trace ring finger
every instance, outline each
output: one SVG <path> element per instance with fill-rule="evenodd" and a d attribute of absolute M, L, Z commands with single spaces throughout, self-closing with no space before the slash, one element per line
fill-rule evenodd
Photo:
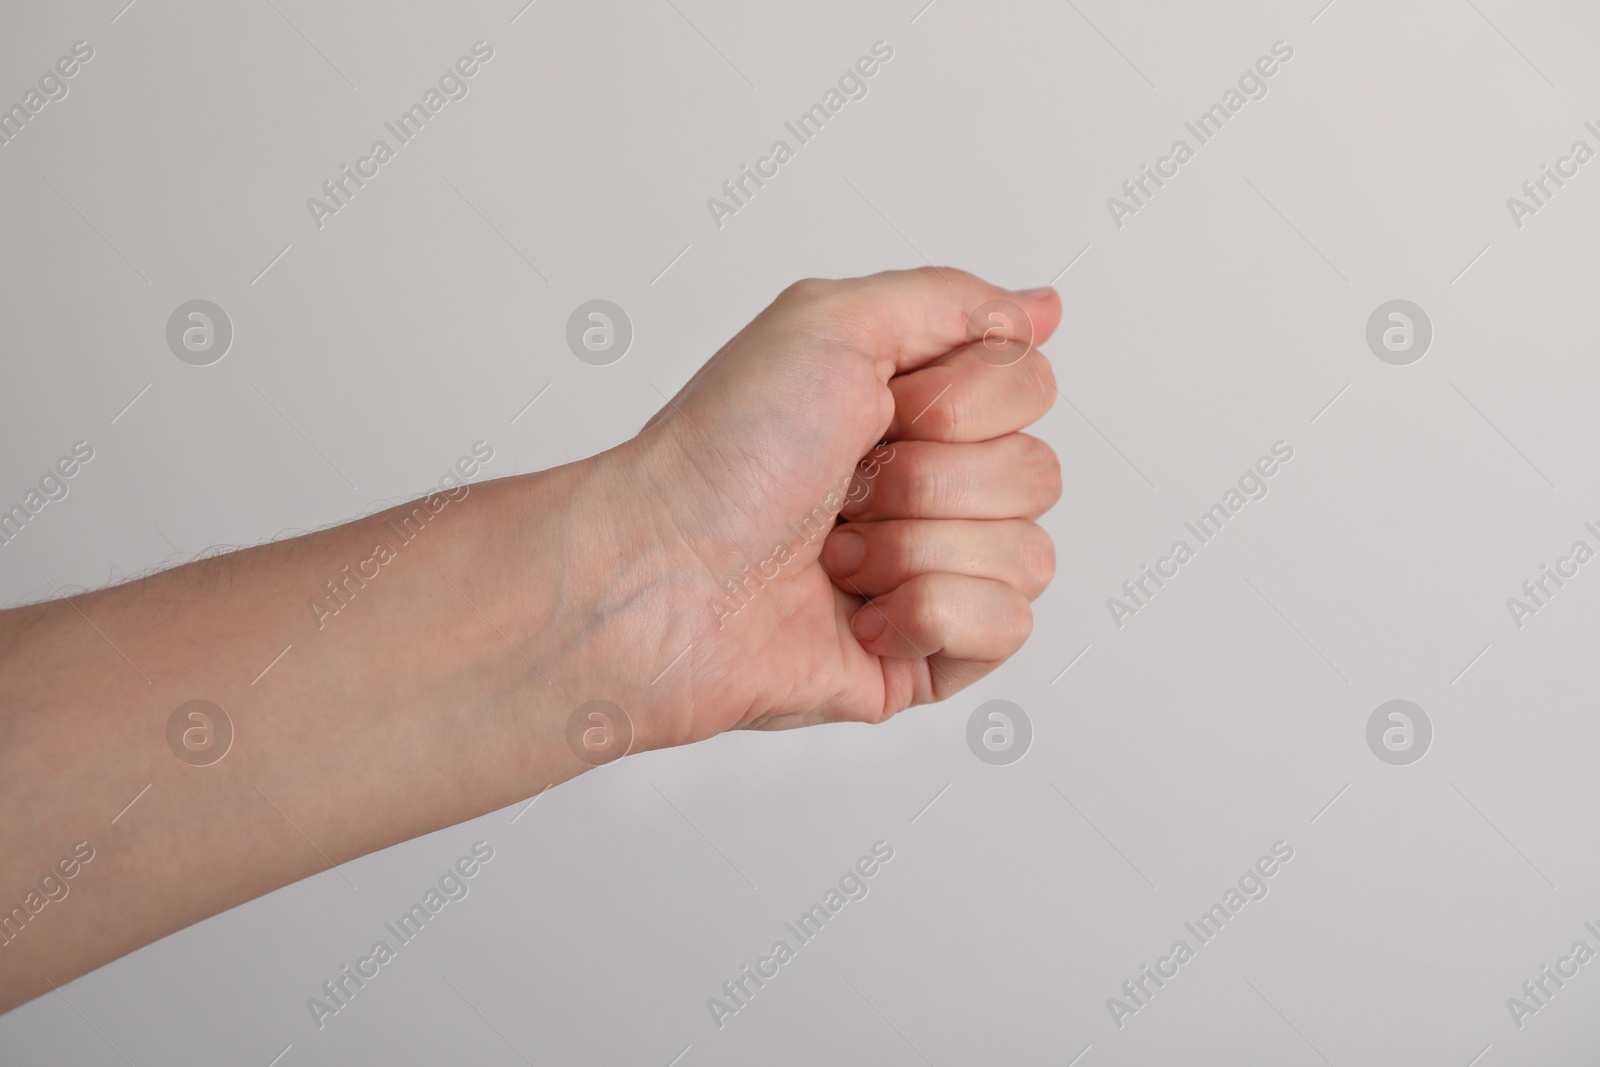
<path fill-rule="evenodd" d="M 1032 601 L 1043 591 L 1055 573 L 1054 544 L 1041 526 L 1024 519 L 984 520 L 928 519 L 843 523 L 832 530 L 822 551 L 823 564 L 841 590 L 868 597 L 884 594 L 923 572 L 943 572 L 992 579 L 1010 585 Z"/>

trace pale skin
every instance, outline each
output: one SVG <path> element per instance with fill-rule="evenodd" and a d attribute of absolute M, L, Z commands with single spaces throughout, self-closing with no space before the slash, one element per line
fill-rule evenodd
<path fill-rule="evenodd" d="M 1006 291 L 949 267 L 795 284 L 710 359 L 637 436 L 606 452 L 556 469 L 481 482 L 447 505 L 332 619 L 307 607 L 345 567 L 366 559 L 409 506 L 315 533 L 188 564 L 119 586 L 0 612 L 0 919 L 13 911 L 81 840 L 95 853 L 69 880 L 70 894 L 0 931 L 0 1012 L 183 927 L 351 858 L 517 803 L 590 768 L 567 742 L 568 718 L 587 700 L 611 700 L 628 714 L 637 751 L 694 743 L 730 729 L 883 721 L 910 706 L 944 700 L 1001 665 L 1030 635 L 1031 603 L 1054 576 L 1054 548 L 1037 520 L 1060 496 L 1060 466 L 1048 445 L 1020 431 L 1043 415 L 1057 396 L 1050 364 L 1036 346 L 1056 328 L 1062 309 L 1053 290 Z M 234 722 L 235 741 L 220 762 L 199 768 L 175 759 L 165 732 L 174 708 L 197 698 L 217 703 Z M 1009 301 L 1025 319 L 969 320 L 988 301 Z M 824 505 L 823 532 L 807 541 L 795 524 Z M 760 571 L 736 598 L 724 583 Z"/>

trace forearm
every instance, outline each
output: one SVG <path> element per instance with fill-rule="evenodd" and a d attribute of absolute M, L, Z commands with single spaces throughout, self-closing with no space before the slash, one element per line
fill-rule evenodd
<path fill-rule="evenodd" d="M 1044 442 L 1017 431 L 1045 413 L 1056 391 L 1047 359 L 1035 347 L 1060 321 L 1060 302 L 1050 290 L 1005 291 L 958 271 L 932 268 L 841 282 L 798 282 L 727 344 L 637 436 L 612 451 L 552 471 L 480 484 L 314 534 L 200 562 L 104 591 L 0 613 L 0 1011 L 179 928 L 335 864 L 524 799 L 621 753 L 689 743 L 735 728 L 883 721 L 911 705 L 943 699 L 1002 664 L 1027 639 L 1036 597 L 1055 569 L 1048 535 L 1034 522 L 1061 494 L 1060 464 Z M 888 434 L 893 458 L 865 455 Z M 230 745 L 215 743 L 224 720 L 234 729 Z"/>
<path fill-rule="evenodd" d="M 0 927 L 0 1010 L 185 925 L 348 859 L 515 802 L 587 769 L 566 741 L 567 717 L 593 697 L 627 701 L 637 679 L 613 675 L 595 650 L 620 623 L 607 605 L 634 598 L 623 584 L 642 543 L 614 542 L 619 504 L 591 463 L 478 485 L 455 501 L 441 496 L 317 533 L 191 564 L 112 589 L 5 612 L 0 622 L 0 911 L 22 907 L 27 917 Z M 187 764 L 168 745 L 168 719 L 179 706 L 198 698 L 223 708 L 235 733 L 225 757 L 207 766 Z M 49 898 L 37 883 L 80 840 L 95 852 L 66 885 L 69 895 L 34 912 L 24 904 Z"/>

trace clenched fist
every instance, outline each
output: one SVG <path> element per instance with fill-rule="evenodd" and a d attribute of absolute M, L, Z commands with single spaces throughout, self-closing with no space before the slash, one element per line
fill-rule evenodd
<path fill-rule="evenodd" d="M 1057 501 L 1061 487 L 1057 458 L 1046 443 L 1019 431 L 1045 414 L 1057 396 L 1050 364 L 1036 346 L 1058 325 L 1061 304 L 1052 290 L 1009 293 L 956 270 L 931 268 L 843 281 L 805 281 L 792 286 L 717 353 L 630 443 L 594 461 L 627 489 L 615 499 L 620 523 L 639 535 L 629 550 L 639 596 L 626 622 L 653 653 L 643 684 L 687 647 L 685 657 L 640 702 L 642 739 L 654 745 L 695 741 L 733 727 L 780 727 L 832 721 L 880 721 L 911 705 L 945 699 L 1008 659 L 1030 634 L 1032 600 L 1054 576 L 1053 546 L 1036 519 Z"/>

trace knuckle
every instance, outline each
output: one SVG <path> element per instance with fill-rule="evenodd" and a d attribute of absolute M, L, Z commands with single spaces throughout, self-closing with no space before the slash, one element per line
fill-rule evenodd
<path fill-rule="evenodd" d="M 939 597 L 939 585 L 927 575 L 908 582 L 909 600 L 907 607 L 907 633 L 920 646 L 926 643 L 938 644 L 945 628 L 944 623 L 949 608 L 943 597 Z"/>
<path fill-rule="evenodd" d="M 916 479 L 916 501 L 912 508 L 916 516 L 931 518 L 964 515 L 972 508 L 972 492 L 961 468 L 955 464 L 939 462 L 935 458 L 922 462 L 922 471 L 914 472 Z"/>
<path fill-rule="evenodd" d="M 970 402 L 967 392 L 952 388 L 941 396 L 936 393 L 923 402 L 923 413 L 919 420 L 924 424 L 924 431 L 930 439 L 947 442 L 959 440 L 963 431 L 971 423 Z"/>
<path fill-rule="evenodd" d="M 1016 619 L 1014 633 L 1016 637 L 1016 645 L 1020 649 L 1026 640 L 1034 634 L 1034 608 L 1030 608 L 1026 601 L 1022 601 L 1016 610 Z"/>
<path fill-rule="evenodd" d="M 1017 561 L 1028 597 L 1032 599 L 1042 593 L 1054 578 L 1056 567 L 1056 556 L 1053 540 L 1044 528 L 1034 523 L 1027 523 L 1017 554 Z"/>
<path fill-rule="evenodd" d="M 925 448 L 913 447 L 913 441 L 902 445 L 897 458 L 895 476 L 895 484 L 904 488 L 902 503 L 909 507 L 920 507 L 931 492 L 930 484 L 937 476 L 936 466 Z"/>
<path fill-rule="evenodd" d="M 1047 509 L 1059 501 L 1063 488 L 1060 461 L 1053 448 L 1041 439 L 1024 434 L 1027 445 L 1026 456 L 1028 475 L 1037 500 Z"/>
<path fill-rule="evenodd" d="M 1004 647 L 1009 648 L 1007 655 L 1013 653 L 1023 645 L 1031 635 L 1033 627 L 1033 611 L 1028 601 L 1019 594 L 1008 598 L 1006 604 L 997 611 L 996 627 L 999 633 L 1003 634 Z"/>
<path fill-rule="evenodd" d="M 972 388 L 963 388 L 959 385 L 946 394 L 946 427 L 949 440 L 963 440 L 976 434 L 981 430 L 984 419 L 981 409 L 983 398 L 979 390 Z"/>
<path fill-rule="evenodd" d="M 837 290 L 839 283 L 829 279 L 817 278 L 803 278 L 789 285 L 780 293 L 775 303 L 790 307 L 800 306 L 802 307 L 825 303 Z"/>
<path fill-rule="evenodd" d="M 954 280 L 959 281 L 974 281 L 972 274 L 959 268 L 946 266 L 925 265 L 911 269 L 913 273 L 930 282 L 938 282 L 941 286 L 948 285 Z"/>
<path fill-rule="evenodd" d="M 1047 398 L 1045 410 L 1052 406 L 1056 398 L 1057 390 L 1056 379 L 1052 365 L 1048 357 L 1041 351 L 1035 347 L 1026 359 L 1022 361 L 1027 375 L 1026 387 L 1034 394 Z"/>
<path fill-rule="evenodd" d="M 918 533 L 917 523 L 910 521 L 899 521 L 886 524 L 883 529 L 884 539 L 884 552 L 889 568 L 897 574 L 906 575 L 920 573 L 925 570 L 926 545 Z"/>

